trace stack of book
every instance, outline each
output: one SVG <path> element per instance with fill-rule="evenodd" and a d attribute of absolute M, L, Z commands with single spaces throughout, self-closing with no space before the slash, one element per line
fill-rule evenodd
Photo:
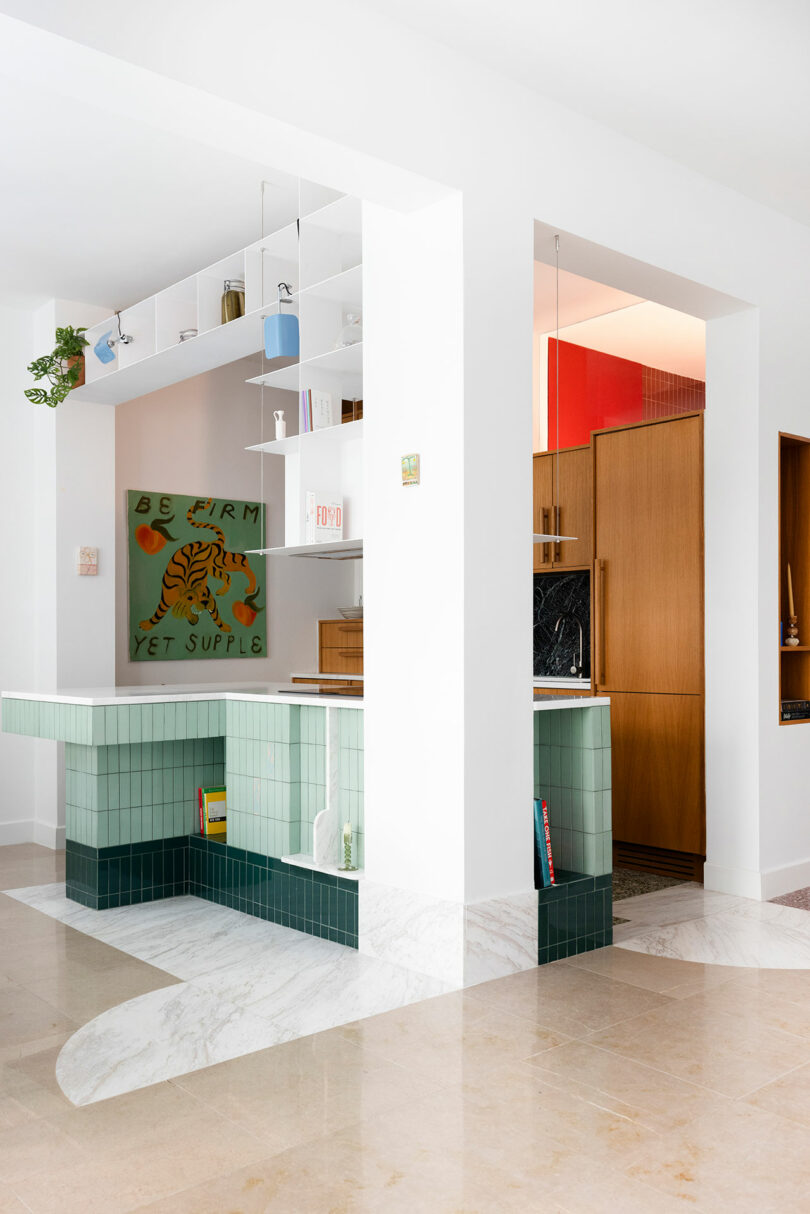
<path fill-rule="evenodd" d="M 299 433 L 307 433 L 331 427 L 340 423 L 341 419 L 339 410 L 330 393 L 311 389 L 301 390 Z"/>
<path fill-rule="evenodd" d="M 781 720 L 785 721 L 796 720 L 803 720 L 810 717 L 810 701 L 806 700 L 783 700 L 781 703 Z"/>
<path fill-rule="evenodd" d="M 224 786 L 198 788 L 199 802 L 200 834 L 206 836 L 225 836 L 226 830 L 226 790 Z"/>

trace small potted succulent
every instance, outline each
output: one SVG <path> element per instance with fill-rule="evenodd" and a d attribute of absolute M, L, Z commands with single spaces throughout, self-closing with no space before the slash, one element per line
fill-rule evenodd
<path fill-rule="evenodd" d="M 83 350 L 89 343 L 84 336 L 86 329 L 68 326 L 56 329 L 55 336 L 56 343 L 52 353 L 38 358 L 28 366 L 27 370 L 36 380 L 45 379 L 50 383 L 50 388 L 33 388 L 25 390 L 25 395 L 32 403 L 49 405 L 52 409 L 62 402 L 73 388 L 84 383 L 85 366 Z"/>

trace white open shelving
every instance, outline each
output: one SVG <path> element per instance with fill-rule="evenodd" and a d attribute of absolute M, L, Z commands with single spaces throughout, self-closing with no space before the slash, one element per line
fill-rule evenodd
<path fill-rule="evenodd" d="M 341 300 L 328 296 L 338 288 L 321 281 L 339 278 L 359 266 L 361 247 L 361 202 L 319 184 L 278 175 L 278 179 L 269 183 L 267 209 L 272 230 L 261 239 L 120 312 L 121 331 L 134 339 L 129 344 L 115 344 L 113 360 L 103 364 L 92 350 L 100 337 L 118 335 L 118 320 L 114 315 L 86 331 L 89 346 L 85 352 L 85 385 L 75 391 L 75 399 L 115 405 L 262 350 L 263 344 L 263 320 L 278 310 L 277 291 L 279 281 L 290 283 L 296 295 L 292 309 L 297 312 L 305 294 L 312 317 L 328 301 L 339 308 Z M 226 279 L 245 282 L 245 317 L 221 324 L 221 300 Z M 307 269 L 313 276 L 302 293 L 301 242 L 307 246 Z M 359 303 L 358 280 L 346 277 L 347 301 Z M 180 343 L 180 332 L 197 328 L 197 336 Z M 327 300 L 317 293 L 323 286 Z"/>
<path fill-rule="evenodd" d="M 344 534 L 362 536 L 363 496 L 362 420 L 310 432 L 302 432 L 302 394 L 307 391 L 328 392 L 340 413 L 343 401 L 363 400 L 363 341 L 346 346 L 339 345 L 350 316 L 363 316 L 362 205 L 358 198 L 343 196 L 301 219 L 297 266 L 289 266 L 285 281 L 296 284 L 293 301 L 299 319 L 300 359 L 280 366 L 278 360 L 247 382 L 257 387 L 289 393 L 288 426 L 298 425 L 299 434 L 254 445 L 246 449 L 285 457 L 285 546 L 265 550 L 268 555 L 310 556 L 322 559 L 356 559 L 362 556 L 362 538 L 327 544 L 305 544 L 305 501 L 307 490 L 327 493 L 343 499 Z"/>

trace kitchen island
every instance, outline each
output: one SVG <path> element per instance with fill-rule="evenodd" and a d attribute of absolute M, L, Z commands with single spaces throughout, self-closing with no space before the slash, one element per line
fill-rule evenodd
<path fill-rule="evenodd" d="M 355 948 L 359 945 L 358 887 L 362 884 L 365 846 L 363 698 L 307 694 L 300 686 L 265 684 L 88 689 L 43 693 L 3 693 L 3 731 L 65 742 L 66 776 L 66 893 L 69 898 L 98 910 L 189 893 Z M 610 746 L 609 701 L 603 698 L 551 696 L 534 698 L 534 792 L 548 801 L 559 885 L 539 892 L 537 959 L 544 962 L 610 942 Z M 228 815 L 227 843 L 199 835 L 198 788 L 223 784 L 227 787 Z M 343 870 L 343 826 L 350 822 L 353 871 Z M 527 804 L 527 847 L 531 846 L 531 815 Z"/>

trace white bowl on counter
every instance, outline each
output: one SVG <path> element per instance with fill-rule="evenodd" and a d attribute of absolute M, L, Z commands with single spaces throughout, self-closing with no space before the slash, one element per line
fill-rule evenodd
<path fill-rule="evenodd" d="M 340 607 L 337 609 L 342 617 L 346 619 L 363 619 L 363 606 L 353 606 L 351 607 Z"/>

